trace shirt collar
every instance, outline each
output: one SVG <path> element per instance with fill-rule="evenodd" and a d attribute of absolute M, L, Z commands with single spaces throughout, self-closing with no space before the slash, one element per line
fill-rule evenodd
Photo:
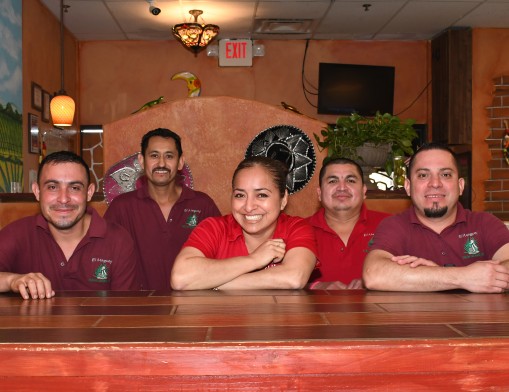
<path fill-rule="evenodd" d="M 147 198 L 151 198 L 150 197 L 148 190 L 148 182 L 147 177 L 144 175 L 137 180 L 137 184 L 139 184 L 139 186 L 136 191 L 137 197 L 141 199 Z"/>
<path fill-rule="evenodd" d="M 318 212 L 318 213 L 313 216 L 309 219 L 309 223 L 314 227 L 324 229 L 332 233 L 336 233 L 328 226 L 325 216 L 325 211 L 324 207 L 321 207 Z M 364 202 L 359 213 L 359 218 L 356 224 L 359 223 L 363 223 L 367 221 L 367 216 L 368 210 Z"/>

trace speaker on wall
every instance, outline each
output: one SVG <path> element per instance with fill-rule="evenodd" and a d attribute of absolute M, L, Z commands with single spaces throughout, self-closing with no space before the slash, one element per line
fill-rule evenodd
<path fill-rule="evenodd" d="M 414 124 L 413 127 L 416 132 L 418 136 L 418 137 L 414 139 L 412 143 L 412 147 L 415 153 L 419 147 L 428 142 L 427 135 L 427 124 Z"/>

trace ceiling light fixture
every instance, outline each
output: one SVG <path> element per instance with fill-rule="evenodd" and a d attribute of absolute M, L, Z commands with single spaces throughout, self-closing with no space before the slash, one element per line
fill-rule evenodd
<path fill-rule="evenodd" d="M 219 32 L 219 26 L 211 24 L 202 24 L 198 23 L 197 18 L 204 12 L 201 10 L 190 10 L 189 12 L 194 18 L 194 22 L 184 23 L 173 26 L 172 31 L 177 40 L 178 40 L 187 48 L 194 52 L 196 57 L 199 51 L 203 49 L 216 37 Z"/>
<path fill-rule="evenodd" d="M 56 93 L 54 98 L 50 101 L 50 107 L 51 115 L 54 126 L 71 126 L 73 122 L 75 107 L 75 101 L 65 92 L 64 85 L 64 10 L 67 12 L 68 5 L 64 5 L 62 0 L 60 2 L 60 41 L 61 49 L 60 47 L 61 55 L 61 89 Z"/>

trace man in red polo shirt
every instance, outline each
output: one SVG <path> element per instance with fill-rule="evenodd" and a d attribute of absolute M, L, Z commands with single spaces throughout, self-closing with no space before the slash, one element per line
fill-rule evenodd
<path fill-rule="evenodd" d="M 340 158 L 326 161 L 320 169 L 318 195 L 322 208 L 307 220 L 313 226 L 318 248 L 319 269 L 315 270 L 310 279 L 312 289 L 355 289 L 362 288 L 362 271 L 364 259 L 368 250 L 368 244 L 381 220 L 390 215 L 385 213 L 368 210 L 364 203 L 367 188 L 363 181 L 363 173 L 361 167 L 354 161 L 344 158 Z"/>
<path fill-rule="evenodd" d="M 90 182 L 90 175 L 88 167 L 81 157 L 71 152 L 61 151 L 48 155 L 40 164 L 37 183 L 32 184 L 32 189 L 40 205 L 41 213 L 34 216 L 23 218 L 10 224 L 0 231 L 0 292 L 10 291 L 17 292 L 25 299 L 50 298 L 55 295 L 54 290 L 133 290 L 140 289 L 140 281 L 137 271 L 137 260 L 133 242 L 128 232 L 118 225 L 107 222 L 99 216 L 97 212 L 87 205 L 95 191 L 95 185 Z"/>

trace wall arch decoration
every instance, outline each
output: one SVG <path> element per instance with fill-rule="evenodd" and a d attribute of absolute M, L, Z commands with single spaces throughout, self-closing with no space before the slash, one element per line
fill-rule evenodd
<path fill-rule="evenodd" d="M 281 108 L 279 101 L 277 106 L 251 100 L 223 96 L 213 97 L 202 96 L 171 101 L 163 105 L 157 105 L 150 110 L 140 112 L 108 124 L 104 124 L 104 163 L 106 169 L 138 150 L 142 136 L 150 130 L 161 127 L 170 129 L 181 136 L 184 159 L 192 169 L 194 189 L 205 192 L 212 197 L 223 214 L 230 213 L 231 181 L 234 170 L 238 164 L 245 157 L 246 148 L 261 131 L 277 124 L 295 127 L 302 131 L 311 141 L 314 133 L 318 134 L 326 126 L 324 122 Z M 290 196 L 288 205 L 285 210 L 288 214 L 306 217 L 314 213 L 319 206 L 317 194 L 318 181 L 315 174 L 310 179 L 306 186 Z M 320 152 L 312 142 L 313 148 L 316 154 L 316 160 L 321 163 L 326 154 L 325 150 Z"/>

